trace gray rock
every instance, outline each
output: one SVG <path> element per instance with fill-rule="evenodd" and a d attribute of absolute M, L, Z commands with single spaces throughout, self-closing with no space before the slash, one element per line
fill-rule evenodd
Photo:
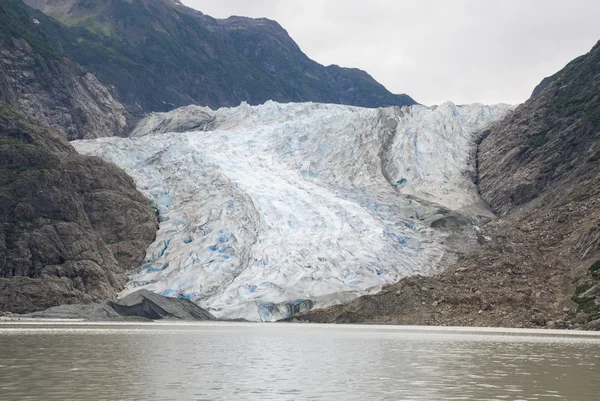
<path fill-rule="evenodd" d="M 597 133 L 600 128 L 600 103 L 598 99 L 600 84 L 598 73 L 600 66 L 600 41 L 588 54 L 574 60 L 537 90 L 535 96 L 517 108 L 513 114 L 505 119 L 486 136 L 479 148 L 479 187 L 483 198 L 501 215 L 511 213 L 514 209 L 535 199 L 552 198 L 547 200 L 567 202 L 576 193 L 581 200 L 595 195 L 593 179 L 597 177 L 600 155 Z M 557 214 L 556 218 L 559 223 L 567 222 L 567 218 Z"/>
<path fill-rule="evenodd" d="M 140 121 L 138 123 L 132 132 L 130 136 L 135 137 L 161 133 L 199 131 L 209 131 L 214 130 L 217 125 L 216 113 L 207 107 L 190 105 L 184 107 L 178 108 L 168 113 L 153 113 Z"/>
<path fill-rule="evenodd" d="M 127 296 L 120 300 L 107 302 L 120 316 L 135 316 L 153 319 L 209 320 L 215 320 L 216 318 L 208 312 L 189 300 L 176 298 L 165 297 L 147 290 L 142 289 Z"/>
<path fill-rule="evenodd" d="M 544 315 L 540 314 L 536 314 L 532 319 L 532 321 L 535 325 L 540 326 L 545 326 L 547 321 Z"/>
<path fill-rule="evenodd" d="M 142 194 L 137 191 L 131 178 L 116 166 L 96 158 L 80 156 L 60 133 L 16 112 L 8 105 L 0 103 L 0 310 L 25 313 L 63 304 L 98 302 L 115 296 L 125 283 L 125 271 L 138 265 L 145 255 L 146 248 L 154 239 L 158 225 L 155 211 Z"/>
<path fill-rule="evenodd" d="M 166 319 L 198 321 L 207 320 L 217 320 L 213 315 L 187 299 L 170 298 L 145 290 L 140 290 L 120 300 L 89 304 L 60 305 L 43 311 L 23 315 L 20 317 L 42 319 L 81 319 L 91 321 L 113 321 L 126 320 L 145 321 Z"/>
<path fill-rule="evenodd" d="M 124 106 L 114 99 L 107 88 L 100 83 L 93 74 L 84 72 L 79 65 L 70 59 L 56 55 L 41 54 L 37 49 L 33 48 L 23 38 L 14 38 L 0 41 L 0 100 L 9 103 L 26 115 L 36 118 L 43 123 L 60 131 L 67 139 L 87 139 L 125 134 L 127 122 Z"/>
<path fill-rule="evenodd" d="M 588 323 L 583 326 L 583 330 L 590 331 L 600 331 L 600 319 L 598 319 Z"/>

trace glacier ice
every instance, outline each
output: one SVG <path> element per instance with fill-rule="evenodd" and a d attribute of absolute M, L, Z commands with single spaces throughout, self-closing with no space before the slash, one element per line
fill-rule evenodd
<path fill-rule="evenodd" d="M 477 135 L 512 109 L 509 105 L 484 106 L 479 104 L 458 106 L 448 102 L 436 107 L 415 106 L 399 108 L 369 109 L 327 104 L 282 104 L 270 102 L 260 106 L 243 105 L 215 110 L 192 105 L 165 113 L 156 113 L 141 121 L 130 138 L 106 138 L 72 143 L 80 153 L 99 156 L 120 166 L 132 176 L 141 191 L 153 202 L 161 216 L 156 241 L 149 247 L 144 264 L 132 272 L 123 296 L 141 287 L 166 295 L 184 297 L 195 301 L 218 317 L 271 321 L 314 307 L 325 307 L 374 291 L 407 275 L 431 274 L 453 257 L 447 245 L 448 231 L 431 228 L 432 222 L 454 213 L 472 221 L 491 215 L 480 198 L 472 179 L 475 172 L 474 152 Z"/>

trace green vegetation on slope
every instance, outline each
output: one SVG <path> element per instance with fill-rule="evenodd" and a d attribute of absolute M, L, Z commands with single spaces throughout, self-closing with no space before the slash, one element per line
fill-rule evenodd
<path fill-rule="evenodd" d="M 413 104 L 413 100 L 405 95 L 393 95 L 363 71 L 321 66 L 306 57 L 283 29 L 273 21 L 242 18 L 222 20 L 216 20 L 183 6 L 164 0 L 78 0 L 69 8 L 55 8 L 47 1 L 31 2 L 64 23 L 61 27 L 47 19 L 36 27 L 40 35 L 60 39 L 51 41 L 51 48 L 64 53 L 92 72 L 105 84 L 115 86 L 120 101 L 143 111 L 161 111 L 188 104 L 208 105 L 214 108 L 237 105 L 242 101 L 257 104 L 270 100 L 285 102 L 294 101 L 311 101 L 341 103 L 368 107 Z M 16 8 L 16 1 L 9 1 Z"/>
<path fill-rule="evenodd" d="M 36 29 L 36 25 L 32 19 L 44 14 L 38 13 L 32 14 L 30 11 L 20 5 L 21 1 L 11 0 L 7 0 L 0 3 L 0 40 L 5 41 L 9 41 L 16 37 L 25 39 L 33 49 L 47 57 L 56 57 L 55 49 L 50 45 L 41 31 Z"/>

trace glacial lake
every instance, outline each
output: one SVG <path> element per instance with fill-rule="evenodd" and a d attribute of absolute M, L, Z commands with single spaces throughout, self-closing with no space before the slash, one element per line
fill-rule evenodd
<path fill-rule="evenodd" d="M 541 400 L 598 401 L 600 397 L 600 334 L 536 330 L 431 328 L 403 326 L 213 323 L 161 323 L 139 324 L 40 322 L 0 322 L 0 400 L 337 400 Z"/>

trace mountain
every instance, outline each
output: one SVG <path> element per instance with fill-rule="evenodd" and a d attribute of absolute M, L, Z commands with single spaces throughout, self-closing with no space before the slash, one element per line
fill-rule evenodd
<path fill-rule="evenodd" d="M 430 108 L 418 105 L 400 108 L 369 109 L 327 104 L 283 104 L 269 102 L 260 106 L 244 105 L 216 110 L 192 105 L 165 113 L 155 113 L 140 122 L 130 138 L 109 138 L 72 142 L 79 153 L 98 156 L 123 168 L 159 210 L 161 228 L 142 265 L 129 275 L 131 279 L 122 295 L 144 288 L 164 295 L 189 298 L 218 317 L 273 321 L 307 309 L 324 307 L 376 291 L 383 285 L 394 283 L 404 276 L 435 273 L 455 258 L 455 250 L 475 246 L 478 239 L 477 226 L 494 217 L 477 194 L 474 153 L 479 134 L 511 111 L 511 106 L 456 105 L 449 103 Z"/>
<path fill-rule="evenodd" d="M 580 327 L 591 322 L 588 327 L 600 327 L 600 278 L 598 274 L 600 263 L 600 41 L 589 53 L 576 59 L 555 75 L 544 80 L 536 89 L 532 97 L 492 129 L 480 144 L 477 157 L 479 191 L 500 218 L 481 227 L 485 242 L 481 247 L 465 253 L 445 272 L 433 277 L 405 279 L 376 295 L 368 296 L 326 310 L 309 312 L 298 318 L 312 321 L 331 322 L 392 321 L 412 324 L 465 325 L 519 327 L 545 326 L 550 327 Z"/>
<path fill-rule="evenodd" d="M 157 224 L 155 212 L 146 199 L 136 190 L 132 180 L 119 168 L 98 158 L 79 155 L 59 132 L 18 113 L 9 105 L 0 102 L 0 310 L 24 313 L 64 304 L 102 301 L 115 295 L 125 283 L 125 271 L 139 265 L 144 257 L 147 246 L 154 240 Z"/>
<path fill-rule="evenodd" d="M 163 295 L 191 299 L 218 317 L 271 321 L 284 318 L 323 322 L 389 322 L 419 324 L 575 328 L 600 326 L 600 44 L 535 87 L 531 98 L 519 107 L 445 104 L 435 107 L 418 106 L 409 96 L 391 94 L 364 71 L 321 65 L 309 59 L 281 26 L 271 20 L 237 17 L 215 19 L 172 0 L 26 0 L 0 1 L 0 102 L 0 149 L 0 310 L 27 312 L 59 304 L 88 303 L 145 288 Z M 124 272 L 133 268 L 128 283 Z"/>
<path fill-rule="evenodd" d="M 236 104 L 245 99 L 256 103 L 275 98 L 287 101 L 300 99 L 377 104 L 381 102 L 401 103 L 412 100 L 391 94 L 362 71 L 320 66 L 307 58 L 279 25 L 269 20 L 240 19 L 216 20 L 171 1 L 40 1 L 33 4 L 63 21 L 59 21 L 16 0 L 5 0 L 0 3 L 0 173 L 0 224 L 2 233 L 0 247 L 0 310 L 27 312 L 56 305 L 98 301 L 112 297 L 125 283 L 125 271 L 140 265 L 148 245 L 154 240 L 157 222 L 154 210 L 137 190 L 132 180 L 119 168 L 96 158 L 79 156 L 66 140 L 126 135 L 145 112 L 181 104 L 197 103 L 211 105 Z M 264 61 L 281 53 L 283 58 L 268 67 Z M 248 29 L 246 38 L 235 33 Z M 246 41 L 245 54 L 238 53 Z"/>
<path fill-rule="evenodd" d="M 63 132 L 68 139 L 100 137 L 125 134 L 127 121 L 124 107 L 112 97 L 110 91 L 99 82 L 93 74 L 87 72 L 71 59 L 54 50 L 53 43 L 39 28 L 43 25 L 47 34 L 59 38 L 63 28 L 55 21 L 38 12 L 33 11 L 19 1 L 1 1 L 0 6 L 0 100 L 9 103 L 22 112 L 37 119 L 42 122 Z"/>
<path fill-rule="evenodd" d="M 268 100 L 283 102 L 314 102 L 337 103 L 368 107 L 416 104 L 408 95 L 393 95 L 364 71 L 333 66 L 325 67 L 309 59 L 281 26 L 272 20 L 235 17 L 221 20 L 212 18 L 172 0 L 72 0 L 68 1 L 48 0 L 26 0 L 27 4 L 41 10 L 65 24 L 60 35 L 56 35 L 54 25 L 45 23 L 37 26 L 43 36 L 55 38 L 54 49 L 69 56 L 98 77 L 102 83 L 115 88 L 118 100 L 137 112 L 162 111 L 190 104 L 209 106 L 213 108 L 238 105 L 243 101 L 253 104 L 261 104 Z"/>

